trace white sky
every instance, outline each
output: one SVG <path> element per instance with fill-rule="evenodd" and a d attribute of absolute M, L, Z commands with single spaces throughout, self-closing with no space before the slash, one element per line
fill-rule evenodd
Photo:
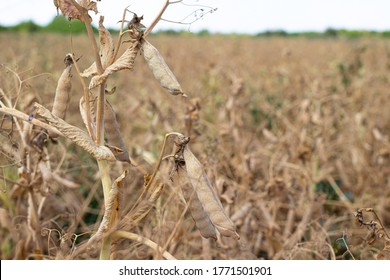
<path fill-rule="evenodd" d="M 212 32 L 219 32 L 256 33 L 268 30 L 282 29 L 290 32 L 299 31 L 322 31 L 329 27 L 336 28 L 374 30 L 381 31 L 390 29 L 390 0 L 250 0 L 184 0 L 185 3 L 210 6 L 219 9 L 215 12 L 207 14 L 201 19 L 191 25 L 190 31 L 196 32 L 203 29 L 207 29 Z M 56 14 L 56 10 L 51 0 L 0 0 L 0 25 L 13 25 L 26 20 L 32 20 L 37 23 L 43 25 L 51 21 Z M 122 18 L 123 8 L 131 4 L 130 9 L 140 15 L 144 15 L 144 23 L 147 27 L 166 0 L 102 0 L 98 5 L 100 11 L 105 17 L 105 26 L 120 28 L 116 22 Z M 194 7 L 190 7 L 179 4 L 169 5 L 164 18 L 179 21 L 197 9 Z M 188 29 L 188 26 L 164 22 L 160 22 L 155 29 Z M 98 15 L 93 20 L 98 23 Z"/>

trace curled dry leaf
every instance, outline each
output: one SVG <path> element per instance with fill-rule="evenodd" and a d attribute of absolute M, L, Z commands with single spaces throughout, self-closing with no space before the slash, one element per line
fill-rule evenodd
<path fill-rule="evenodd" d="M 65 119 L 67 109 L 69 104 L 72 85 L 71 80 L 72 76 L 71 71 L 73 62 L 71 54 L 67 54 L 64 61 L 66 66 L 59 79 L 57 83 L 57 87 L 56 89 L 54 101 L 52 109 L 52 114 L 62 119 Z M 56 133 L 49 131 L 49 136 L 53 138 L 59 137 Z"/>
<path fill-rule="evenodd" d="M 142 49 L 143 55 L 149 67 L 153 73 L 154 77 L 158 80 L 163 88 L 167 89 L 169 93 L 173 95 L 184 94 L 180 85 L 176 78 L 160 54 L 156 48 L 143 38 L 142 43 Z"/>
<path fill-rule="evenodd" d="M 87 133 L 77 127 L 71 125 L 67 123 L 63 120 L 55 116 L 48 110 L 41 105 L 35 102 L 34 106 L 38 115 L 45 119 L 48 123 L 56 128 L 68 138 L 81 147 L 97 159 L 100 160 L 109 160 L 114 161 L 115 157 L 109 148 L 103 146 L 99 146 L 91 139 Z"/>
<path fill-rule="evenodd" d="M 80 6 L 81 6 L 86 9 L 91 11 L 95 12 L 96 15 L 98 12 L 97 5 L 95 1 L 87 0 L 79 0 L 79 2 Z"/>
<path fill-rule="evenodd" d="M 131 70 L 133 69 L 135 59 L 139 50 L 139 45 L 137 41 L 132 41 L 131 45 L 130 45 L 120 58 L 119 58 L 112 64 L 106 68 L 103 74 L 94 76 L 91 80 L 90 82 L 89 89 L 92 89 L 98 86 L 107 80 L 108 76 L 113 73 L 122 70 L 126 69 Z"/>
<path fill-rule="evenodd" d="M 210 238 L 217 239 L 216 232 L 215 228 L 197 195 L 197 194 L 191 183 L 189 181 L 186 172 L 180 165 L 177 169 L 177 175 L 173 178 L 181 187 L 184 198 L 189 206 L 190 213 L 192 217 L 195 222 L 196 226 L 204 238 Z"/>
<path fill-rule="evenodd" d="M 79 104 L 79 108 L 82 119 L 85 126 L 88 127 L 87 115 L 87 111 L 84 97 L 85 96 L 81 97 Z M 90 106 L 91 114 L 91 126 L 93 134 L 96 135 L 96 118 L 94 108 L 94 106 Z M 92 103 L 91 100 L 90 102 Z"/>
<path fill-rule="evenodd" d="M 81 76 L 87 78 L 91 76 L 97 75 L 97 71 L 96 62 L 93 62 L 90 67 L 84 70 L 82 74 L 81 72 Z"/>
<path fill-rule="evenodd" d="M 68 17 L 70 19 L 77 19 L 84 22 L 83 16 L 82 15 L 76 6 L 69 0 L 54 0 L 54 4 L 56 7 L 58 12 L 58 8 L 60 9 L 64 16 Z M 81 0 L 77 1 L 79 6 L 86 11 L 90 11 L 88 10 L 94 11 L 96 15 L 98 12 L 97 6 L 96 2 L 89 0 Z M 92 20 L 90 16 L 88 14 L 88 17 L 90 21 Z"/>
<path fill-rule="evenodd" d="M 113 228 L 118 221 L 119 217 L 119 209 L 120 205 L 119 200 L 119 188 L 121 188 L 123 184 L 123 181 L 129 172 L 126 170 L 113 182 L 107 198 L 107 202 L 105 205 L 105 212 L 101 223 L 96 233 L 87 243 L 91 243 L 100 237 L 110 229 Z"/>
<path fill-rule="evenodd" d="M 99 22 L 99 28 L 100 50 L 100 55 L 103 68 L 104 68 L 108 67 L 111 60 L 114 54 L 114 43 L 111 35 L 109 31 L 105 28 L 103 24 L 104 18 L 105 17 L 101 16 Z"/>
<path fill-rule="evenodd" d="M 78 10 L 73 4 L 72 1 L 68 0 L 57 0 L 57 5 L 54 3 L 58 11 L 58 7 L 61 10 L 62 14 L 70 19 L 77 19 L 81 21 L 83 21 L 82 15 L 81 14 Z"/>
<path fill-rule="evenodd" d="M 129 153 L 128 152 L 122 136 L 120 130 L 119 125 L 117 121 L 115 112 L 110 103 L 106 99 L 104 110 L 104 122 L 105 134 L 108 144 L 115 147 L 120 149 L 111 149 L 113 152 L 117 160 L 118 160 L 130 163 Z"/>
<path fill-rule="evenodd" d="M 100 48 L 100 56 L 102 65 L 104 69 L 108 67 L 111 60 L 114 54 L 114 45 L 112 37 L 109 31 L 105 28 L 103 24 L 104 18 L 105 17 L 101 16 L 99 21 L 99 25 L 98 32 L 99 30 Z M 96 62 L 95 62 L 80 75 L 83 77 L 88 77 L 93 76 L 98 74 L 96 64 Z"/>

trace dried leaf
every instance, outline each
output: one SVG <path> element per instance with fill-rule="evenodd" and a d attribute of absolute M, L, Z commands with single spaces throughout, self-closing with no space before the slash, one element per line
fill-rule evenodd
<path fill-rule="evenodd" d="M 114 43 L 111 35 L 109 31 L 105 28 L 103 24 L 104 18 L 105 17 L 101 16 L 99 21 L 99 25 L 98 32 L 99 30 L 100 48 L 100 56 L 103 68 L 107 68 L 114 54 Z M 85 70 L 84 71 L 81 75 L 83 77 L 88 77 L 93 76 L 98 74 L 96 64 L 96 62 L 93 62 L 91 66 Z"/>
<path fill-rule="evenodd" d="M 68 17 L 70 19 L 77 19 L 83 22 L 84 22 L 84 19 L 82 15 L 75 5 L 69 0 L 55 0 L 54 3 L 58 12 L 58 8 L 60 9 L 64 16 Z M 96 2 L 89 0 L 80 0 L 78 1 L 77 1 L 81 8 L 85 10 L 86 11 L 90 11 L 88 10 L 94 11 L 96 15 L 98 12 L 97 6 Z M 92 21 L 92 19 L 88 14 L 89 21 Z"/>
<path fill-rule="evenodd" d="M 81 72 L 81 76 L 87 78 L 91 76 L 97 75 L 97 69 L 96 62 L 93 62 L 90 67 L 84 70 L 82 74 Z"/>
<path fill-rule="evenodd" d="M 105 17 L 101 16 L 99 22 L 99 26 L 98 31 L 99 29 L 100 47 L 100 55 L 103 68 L 104 68 L 108 67 L 111 60 L 114 54 L 114 43 L 111 35 L 109 31 L 105 28 L 103 24 L 104 18 Z"/>
<path fill-rule="evenodd" d="M 84 97 L 85 96 L 81 97 L 79 104 L 79 108 L 82 119 L 85 126 L 88 127 L 87 115 L 87 111 Z M 96 136 L 96 119 L 95 115 L 94 106 L 90 106 L 91 112 L 91 125 L 92 131 Z"/>
<path fill-rule="evenodd" d="M 67 109 L 69 104 L 71 92 L 72 85 L 71 80 L 72 76 L 71 71 L 73 62 L 71 54 L 67 54 L 64 61 L 66 65 L 66 67 L 62 73 L 57 83 L 57 87 L 56 89 L 54 101 L 52 109 L 52 114 L 62 119 L 65 119 Z M 59 137 L 56 133 L 49 131 L 49 136 L 53 138 Z"/>
<path fill-rule="evenodd" d="M 70 19 L 77 19 L 81 21 L 83 21 L 83 20 L 82 16 L 78 10 L 73 4 L 70 0 L 58 0 L 57 3 L 56 7 L 60 9 L 63 15 L 69 18 Z"/>
<path fill-rule="evenodd" d="M 174 75 L 156 48 L 144 39 L 142 42 L 142 49 L 143 55 L 149 67 L 153 73 L 154 77 L 158 80 L 163 88 L 167 89 L 169 93 L 173 95 L 177 95 L 179 94 L 184 95 L 184 94 L 179 83 Z"/>
<path fill-rule="evenodd" d="M 53 126 L 56 128 L 68 138 L 81 147 L 97 159 L 100 160 L 115 160 L 115 156 L 113 154 L 110 149 L 104 146 L 99 146 L 91 139 L 87 133 L 77 127 L 71 125 L 67 123 L 63 120 L 55 116 L 48 110 L 41 105 L 35 102 L 34 106 L 38 115 L 42 117 Z"/>
<path fill-rule="evenodd" d="M 57 14 L 58 16 L 59 5 L 58 0 L 53 0 L 53 3 L 56 8 Z"/>
<path fill-rule="evenodd" d="M 220 233 L 224 236 L 231 236 L 235 237 L 239 239 L 239 236 L 235 230 L 235 226 L 226 213 L 220 201 L 216 192 L 212 186 L 201 164 L 188 147 L 186 144 L 183 151 L 183 155 L 185 163 L 185 166 L 189 180 L 193 187 L 204 209 L 208 214 L 211 221 Z"/>
<path fill-rule="evenodd" d="M 105 233 L 111 228 L 113 228 L 118 221 L 119 217 L 119 206 L 120 208 L 119 199 L 119 189 L 123 185 L 123 181 L 128 173 L 126 169 L 117 179 L 113 182 L 107 198 L 107 202 L 105 205 L 105 212 L 101 223 L 96 233 L 88 242 L 90 243 L 94 241 Z"/>
<path fill-rule="evenodd" d="M 91 80 L 90 82 L 89 89 L 92 89 L 98 86 L 106 81 L 109 75 L 115 72 L 125 69 L 131 70 L 133 69 L 134 61 L 137 55 L 139 49 L 139 45 L 138 42 L 134 41 L 122 55 L 120 58 L 119 58 L 112 64 L 106 68 L 103 74 L 94 76 Z"/>
<path fill-rule="evenodd" d="M 117 160 L 118 160 L 130 163 L 131 162 L 129 156 L 127 149 L 120 131 L 119 125 L 116 118 L 115 112 L 110 103 L 106 100 L 104 111 L 105 109 L 104 116 L 104 120 L 105 136 L 109 145 L 119 148 L 118 150 L 111 149 L 113 152 Z"/>
<path fill-rule="evenodd" d="M 195 222 L 196 226 L 204 238 L 210 238 L 217 239 L 216 232 L 215 228 L 210 219 L 202 204 L 199 199 L 197 194 L 188 179 L 186 172 L 182 167 L 178 167 L 177 174 L 173 179 L 180 185 L 185 199 L 188 204 L 189 202 L 189 207 L 190 213 L 192 217 Z"/>
<path fill-rule="evenodd" d="M 98 12 L 97 6 L 96 2 L 89 0 L 79 0 L 79 2 L 80 6 L 81 6 L 86 9 L 95 12 L 96 15 Z"/>

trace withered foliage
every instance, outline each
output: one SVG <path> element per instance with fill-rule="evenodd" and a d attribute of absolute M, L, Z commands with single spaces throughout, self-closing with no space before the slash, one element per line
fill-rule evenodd
<path fill-rule="evenodd" d="M 77 19 L 84 22 L 84 19 L 81 12 L 80 12 L 79 8 L 84 10 L 87 11 L 92 11 L 96 13 L 97 14 L 98 13 L 97 6 L 95 1 L 87 0 L 80 0 L 76 1 L 79 7 L 76 7 L 72 1 L 68 0 L 53 0 L 53 1 L 58 13 L 58 9 L 60 9 L 63 15 L 69 18 L 70 19 Z M 88 19 L 91 20 L 91 16 L 88 16 Z"/>
<path fill-rule="evenodd" d="M 86 132 L 77 127 L 71 125 L 67 123 L 61 119 L 55 116 L 49 111 L 37 102 L 34 106 L 38 115 L 46 120 L 50 124 L 61 132 L 65 136 L 84 149 L 98 160 L 115 160 L 115 156 L 110 149 L 104 146 L 98 146 L 91 138 Z"/>
<path fill-rule="evenodd" d="M 98 167 L 90 155 L 72 141 L 61 137 L 54 144 L 45 131 L 31 122 L 46 120 L 38 115 L 33 104 L 37 102 L 51 109 L 58 79 L 64 68 L 62 57 L 69 52 L 59 35 L 44 35 L 45 46 L 50 43 L 53 53 L 41 53 L 43 37 L 15 38 L 9 34 L 2 34 L 2 39 L 14 48 L 4 47 L 0 55 L 0 61 L 16 61 L 24 68 L 0 67 L 1 109 L 14 107 L 22 112 L 27 121 L 22 121 L 1 112 L 0 220 L 1 259 L 83 259 L 98 258 L 99 239 L 110 233 L 101 221 L 110 221 L 118 214 L 114 229 L 130 232 L 140 237 L 138 241 L 120 239 L 114 240 L 112 259 L 160 259 L 167 252 L 179 259 L 389 259 L 389 244 L 385 232 L 389 230 L 390 218 L 389 198 L 390 150 L 388 80 L 390 43 L 383 40 L 317 40 L 270 38 L 262 41 L 254 38 L 188 37 L 155 36 L 148 39 L 180 77 L 180 82 L 189 99 L 164 94 L 165 89 L 157 83 L 144 81 L 154 77 L 142 57 L 133 64 L 135 70 L 109 76 L 108 84 L 118 86 L 117 91 L 109 97 L 132 165 L 116 160 L 109 165 L 112 178 L 120 178 L 124 165 L 130 172 L 120 182 L 120 188 L 113 183 L 108 212 L 101 210 L 104 203 L 98 180 Z M 66 115 L 66 123 L 79 127 L 85 127 L 76 104 L 83 90 L 75 78 L 76 72 L 73 64 L 72 97 Z M 164 133 L 177 130 L 190 138 L 189 147 L 196 160 L 179 145 L 176 136 L 168 139 L 160 167 L 153 180 L 151 175 L 158 160 Z M 203 182 L 214 206 L 207 210 L 196 187 Z M 80 53 L 87 54 L 91 47 L 76 36 L 73 43 L 80 47 Z M 227 224 L 219 227 L 211 215 L 215 208 Z M 158 244 L 159 250 L 152 249 L 142 242 L 142 237 Z M 81 70 L 91 65 L 86 55 L 79 62 Z M 92 108 L 96 107 L 96 96 L 92 90 L 89 102 Z M 223 236 L 226 231 L 232 235 L 239 234 L 240 239 Z M 85 101 L 80 100 L 80 112 L 86 111 Z M 52 71 L 53 77 L 33 75 Z M 190 161 L 198 170 L 186 169 Z M 111 144 L 119 150 L 125 151 L 118 144 Z M 96 122 L 95 112 L 91 112 L 92 121 Z M 33 68 L 33 74 L 22 71 Z M 98 232 L 89 245 L 88 240 Z M 376 212 L 366 211 L 369 206 Z"/>

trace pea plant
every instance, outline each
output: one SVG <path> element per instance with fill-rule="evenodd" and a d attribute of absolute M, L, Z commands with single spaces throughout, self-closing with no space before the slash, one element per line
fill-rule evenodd
<path fill-rule="evenodd" d="M 64 58 L 65 68 L 58 80 L 52 110 L 48 109 L 35 100 L 31 100 L 24 108 L 24 112 L 16 109 L 4 95 L 1 102 L 0 112 L 12 120 L 12 124 L 19 128 L 22 148 L 20 153 L 19 184 L 27 194 L 28 204 L 28 221 L 27 228 L 33 232 L 32 237 L 34 241 L 36 258 L 42 255 L 43 246 L 40 236 L 42 229 L 40 222 L 41 209 L 49 192 L 42 192 L 43 185 L 55 182 L 77 190 L 78 184 L 65 179 L 50 170 L 49 143 L 60 137 L 65 137 L 86 151 L 97 161 L 104 198 L 104 215 L 97 231 L 92 234 L 88 240 L 73 250 L 69 257 L 74 258 L 89 247 L 98 247 L 100 251 L 100 259 L 108 259 L 115 248 L 114 244 L 120 239 L 128 239 L 142 243 L 160 252 L 165 259 L 175 259 L 168 251 L 151 240 L 137 234 L 133 231 L 146 217 L 155 204 L 166 184 L 166 178 L 181 188 L 184 199 L 198 229 L 203 237 L 217 240 L 220 235 L 240 239 L 234 225 L 225 211 L 214 188 L 200 162 L 189 148 L 190 138 L 178 132 L 168 131 L 165 136 L 159 158 L 152 174 L 146 174 L 142 192 L 130 210 L 124 214 L 120 211 L 122 207 L 119 197 L 120 189 L 126 188 L 125 179 L 129 172 L 125 169 L 119 177 L 111 178 L 110 167 L 117 161 L 132 163 L 124 138 L 121 133 L 114 108 L 107 99 L 107 94 L 119 94 L 119 90 L 110 92 L 107 88 L 107 81 L 113 73 L 129 70 L 133 70 L 136 57 L 141 55 L 157 80 L 168 93 L 179 98 L 187 98 L 187 95 L 155 46 L 148 41 L 147 37 L 158 22 L 169 5 L 180 2 L 167 0 L 151 25 L 147 29 L 142 23 L 143 17 L 124 9 L 117 43 L 104 25 L 104 17 L 100 16 L 98 31 L 99 35 L 99 47 L 93 32 L 91 12 L 98 13 L 98 3 L 88 0 L 54 0 L 55 7 L 71 20 L 79 20 L 85 24 L 94 59 L 90 67 L 82 71 L 74 54 L 68 53 Z M 79 109 L 85 128 L 74 126 L 65 121 L 71 97 L 77 95 L 71 90 L 76 76 L 84 89 L 79 104 Z M 173 154 L 166 155 L 167 139 L 174 139 Z M 162 174 L 161 163 L 165 161 L 169 162 L 170 168 L 168 174 Z M 125 45 L 126 49 L 119 55 L 120 51 Z M 39 128 L 32 131 L 31 127 Z M 131 20 L 127 19 L 130 13 Z"/>

